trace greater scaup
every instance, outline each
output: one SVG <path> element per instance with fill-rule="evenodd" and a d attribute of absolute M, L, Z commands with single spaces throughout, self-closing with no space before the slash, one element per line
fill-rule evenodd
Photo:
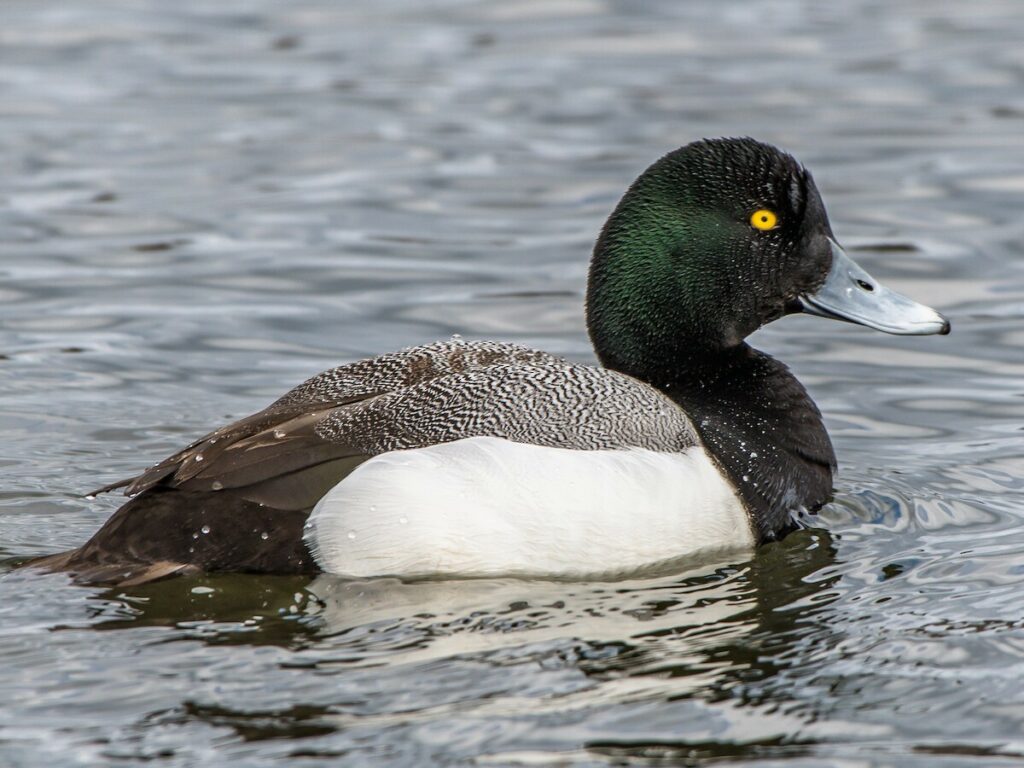
<path fill-rule="evenodd" d="M 796 509 L 816 510 L 830 498 L 835 457 L 818 409 L 785 366 L 743 342 L 754 329 L 796 311 L 842 319 L 897 334 L 948 333 L 950 324 L 934 311 L 884 288 L 853 262 L 836 242 L 813 178 L 790 155 L 752 139 L 717 139 L 691 143 L 659 159 L 634 182 L 609 218 L 594 249 L 587 292 L 586 321 L 601 367 L 576 364 L 514 344 L 454 339 L 336 367 L 306 381 L 260 412 L 220 428 L 136 477 L 100 490 L 124 487 L 130 499 L 79 549 L 34 561 L 35 566 L 71 571 L 79 581 L 128 584 L 199 571 L 301 573 L 321 570 L 346 576 L 450 577 L 475 576 L 599 577 L 625 573 L 702 550 L 753 546 L 783 533 Z"/>

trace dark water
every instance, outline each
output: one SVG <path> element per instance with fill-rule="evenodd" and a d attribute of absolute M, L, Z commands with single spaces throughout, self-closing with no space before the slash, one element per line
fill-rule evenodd
<path fill-rule="evenodd" d="M 835 501 L 800 532 L 741 561 L 704 563 L 672 578 L 609 584 L 474 582 L 411 585 L 224 576 L 110 591 L 69 587 L 64 577 L 13 572 L 0 581 L 0 765 L 27 765 L 673 765 L 682 764 L 991 766 L 1024 758 L 1024 7 L 1018 2 L 626 2 L 574 0 L 312 2 L 4 2 L 0 27 L 0 419 L 0 550 L 12 560 L 78 545 L 114 510 L 118 499 L 84 500 L 81 494 L 157 460 L 208 428 L 256 409 L 306 376 L 341 361 L 456 334 L 520 341 L 588 361 L 580 295 L 592 238 L 625 185 L 656 156 L 698 136 L 750 134 L 788 147 L 814 170 L 839 236 L 876 276 L 949 314 L 954 335 L 904 340 L 810 318 L 790 318 L 758 334 L 755 344 L 789 362 L 825 412 L 842 464 Z"/>

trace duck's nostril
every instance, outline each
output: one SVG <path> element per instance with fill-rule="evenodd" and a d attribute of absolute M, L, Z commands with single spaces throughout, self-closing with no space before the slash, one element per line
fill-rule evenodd
<path fill-rule="evenodd" d="M 858 279 L 857 284 L 860 288 L 868 292 L 874 292 L 874 286 L 866 281 Z"/>

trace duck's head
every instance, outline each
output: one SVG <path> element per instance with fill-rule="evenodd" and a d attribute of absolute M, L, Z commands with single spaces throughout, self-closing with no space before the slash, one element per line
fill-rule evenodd
<path fill-rule="evenodd" d="M 694 142 L 666 155 L 646 170 L 633 184 L 609 218 L 596 245 L 588 284 L 587 321 L 596 351 L 606 366 L 630 373 L 648 375 L 659 360 L 667 364 L 736 347 L 755 329 L 784 315 L 801 312 L 853 322 L 892 334 L 948 334 L 950 324 L 938 313 L 882 286 L 847 255 L 835 240 L 822 200 L 810 174 L 791 156 L 771 146 L 749 139 L 719 139 Z"/>

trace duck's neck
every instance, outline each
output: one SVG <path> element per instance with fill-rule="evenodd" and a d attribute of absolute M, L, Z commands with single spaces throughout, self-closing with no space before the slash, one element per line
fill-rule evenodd
<path fill-rule="evenodd" d="M 709 329 L 692 311 L 693 303 L 686 298 L 662 296 L 658 283 L 650 284 L 649 264 L 641 263 L 634 274 L 601 270 L 601 253 L 596 253 L 588 290 L 587 324 L 595 350 L 603 365 L 649 383 L 674 400 L 692 420 L 708 450 L 738 490 L 753 517 L 761 540 L 774 538 L 791 526 L 791 513 L 799 509 L 816 510 L 831 497 L 835 455 L 817 407 L 785 365 L 739 341 L 733 343 L 719 330 Z"/>

